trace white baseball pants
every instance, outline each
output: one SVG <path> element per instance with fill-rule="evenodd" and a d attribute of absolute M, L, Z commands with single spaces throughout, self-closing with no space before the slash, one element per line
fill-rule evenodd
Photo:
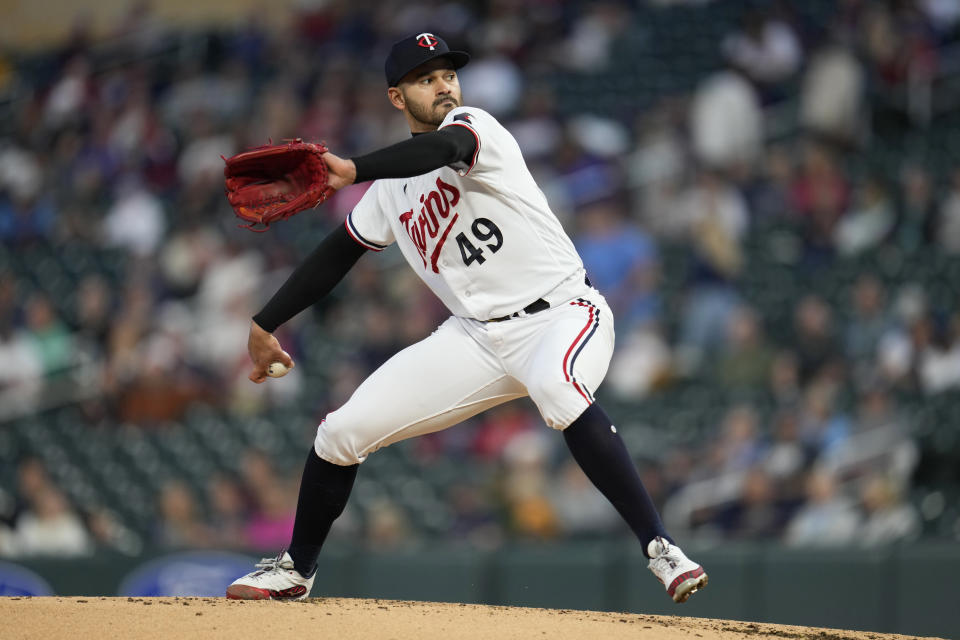
<path fill-rule="evenodd" d="M 371 452 L 395 442 L 444 429 L 498 404 L 529 394 L 549 427 L 562 430 L 568 426 L 593 402 L 593 394 L 605 376 L 614 346 L 613 317 L 601 293 L 585 286 L 581 295 L 534 314 L 493 323 L 452 316 L 427 338 L 400 351 L 367 378 L 343 406 L 327 415 L 318 428 L 314 446 L 318 457 L 340 466 L 361 463 Z"/>

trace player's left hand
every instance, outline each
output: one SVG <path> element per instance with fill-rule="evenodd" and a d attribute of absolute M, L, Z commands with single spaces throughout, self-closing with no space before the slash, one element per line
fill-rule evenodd
<path fill-rule="evenodd" d="M 328 151 L 321 155 L 328 168 L 328 183 L 333 189 L 338 190 L 355 182 L 356 176 L 356 168 L 355 164 L 352 160 L 342 158 Z"/>

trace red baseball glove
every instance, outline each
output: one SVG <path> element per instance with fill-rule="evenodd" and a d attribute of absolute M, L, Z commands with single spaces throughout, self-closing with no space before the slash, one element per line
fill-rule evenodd
<path fill-rule="evenodd" d="M 242 226 L 251 230 L 261 232 L 266 230 L 273 221 L 285 219 L 303 210 L 316 207 L 327 199 L 336 190 L 328 185 L 328 168 L 321 155 L 329 150 L 323 144 L 305 143 L 299 138 L 285 144 L 261 146 L 224 159 L 227 164 L 224 171 L 227 197 L 237 216 L 249 223 Z"/>

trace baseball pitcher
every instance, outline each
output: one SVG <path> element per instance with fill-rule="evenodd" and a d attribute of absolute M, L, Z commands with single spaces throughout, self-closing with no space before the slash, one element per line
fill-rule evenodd
<path fill-rule="evenodd" d="M 398 441 L 445 429 L 492 406 L 529 395 L 549 427 L 561 431 L 571 454 L 595 486 L 610 500 L 641 542 L 651 570 L 678 604 L 708 583 L 703 567 L 687 558 L 665 530 L 618 432 L 593 396 L 606 373 L 614 344 L 613 316 L 603 296 L 592 287 L 577 252 L 532 177 L 513 136 L 490 114 L 462 103 L 457 70 L 469 62 L 469 54 L 451 50 L 442 39 L 428 32 L 397 41 L 385 62 L 388 101 L 405 116 L 412 138 L 350 160 L 319 149 L 327 184 L 308 198 L 311 207 L 333 191 L 356 182 L 374 181 L 344 224 L 325 238 L 253 319 L 248 340 L 253 382 L 262 383 L 274 362 L 290 368 L 294 363 L 272 334 L 279 326 L 327 294 L 363 254 L 397 244 L 412 269 L 448 307 L 452 315 L 429 337 L 400 351 L 367 378 L 347 402 L 322 420 L 304 469 L 290 547 L 229 586 L 227 598 L 297 600 L 308 597 L 315 578 L 317 557 L 332 524 L 344 509 L 360 464 L 374 451 Z M 263 159 L 240 182 L 262 188 Z M 284 180 L 276 198 L 290 200 L 291 180 Z"/>

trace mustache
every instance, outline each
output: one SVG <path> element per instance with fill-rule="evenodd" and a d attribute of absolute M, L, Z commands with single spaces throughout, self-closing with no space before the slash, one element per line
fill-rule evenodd
<path fill-rule="evenodd" d="M 440 98 L 435 101 L 433 106 L 438 106 L 444 102 L 448 100 L 453 102 L 459 106 L 459 101 L 455 97 L 451 96 L 445 96 Z"/>

